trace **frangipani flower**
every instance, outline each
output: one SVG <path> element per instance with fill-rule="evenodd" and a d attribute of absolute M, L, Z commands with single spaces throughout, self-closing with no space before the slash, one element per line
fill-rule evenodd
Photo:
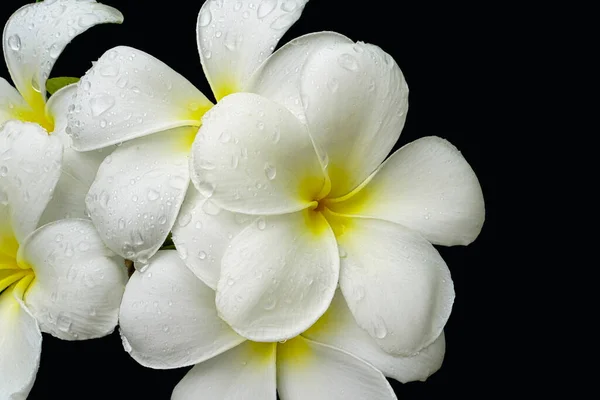
<path fill-rule="evenodd" d="M 113 331 L 117 323 L 118 309 L 127 278 L 121 259 L 104 246 L 91 221 L 84 219 L 65 219 L 53 222 L 36 229 L 61 174 L 62 146 L 59 139 L 36 124 L 8 120 L 0 130 L 0 152 L 3 156 L 0 167 L 0 399 L 25 399 L 33 385 L 40 359 L 42 331 L 64 340 L 81 340 L 105 336 Z"/>
<path fill-rule="evenodd" d="M 482 192 L 474 172 L 453 145 L 437 137 L 422 138 L 401 148 L 382 164 L 400 135 L 406 117 L 408 90 L 401 72 L 392 58 L 376 46 L 344 42 L 324 47 L 312 53 L 301 67 L 298 91 L 307 124 L 303 124 L 287 109 L 266 97 L 240 92 L 224 98 L 206 114 L 192 152 L 192 181 L 205 198 L 190 196 L 174 229 L 174 241 L 192 271 L 215 289 L 218 314 L 239 334 L 253 341 L 277 341 L 289 339 L 308 329 L 327 310 L 338 284 L 356 321 L 389 353 L 410 356 L 432 343 L 440 334 L 450 314 L 455 295 L 449 269 L 431 243 L 447 245 L 468 244 L 478 236 L 485 216 Z"/>
<path fill-rule="evenodd" d="M 26 5 L 14 13 L 7 22 L 3 34 L 3 50 L 7 66 L 17 91 L 4 78 L 0 78 L 0 127 L 8 120 L 17 120 L 35 123 L 59 140 L 55 142 L 64 148 L 61 167 L 63 172 L 54 190 L 54 194 L 40 222 L 46 223 L 67 217 L 86 218 L 84 200 L 98 168 L 108 151 L 99 152 L 81 153 L 72 150 L 70 144 L 71 140 L 65 133 L 67 122 L 67 110 L 76 85 L 69 85 L 54 93 L 48 101 L 46 97 L 46 82 L 55 63 L 65 47 L 75 37 L 95 25 L 103 23 L 122 23 L 123 15 L 117 10 L 94 1 L 60 0 L 48 0 L 44 2 Z"/>
<path fill-rule="evenodd" d="M 328 311 L 311 329 L 284 343 L 260 343 L 248 341 L 238 335 L 219 318 L 214 303 L 215 293 L 194 276 L 179 258 L 176 251 L 159 251 L 151 260 L 145 273 L 135 272 L 128 283 L 122 302 L 120 316 L 121 334 L 125 348 L 135 360 L 145 366 L 162 369 L 195 365 L 175 388 L 171 398 L 186 400 L 196 398 L 225 399 L 276 399 L 277 391 L 282 400 L 297 399 L 396 399 L 395 394 L 383 375 L 405 382 L 416 380 L 424 380 L 440 367 L 444 357 L 445 343 L 443 334 L 432 344 L 414 357 L 397 357 L 382 351 L 369 335 L 357 326 L 342 297 L 336 295 Z"/>
<path fill-rule="evenodd" d="M 69 118 L 69 131 L 76 149 L 86 151 L 123 143 L 101 166 L 86 201 L 92 219 L 108 247 L 122 256 L 143 264 L 159 249 L 175 222 L 189 184 L 188 158 L 203 115 L 214 105 L 186 79 L 152 56 L 133 48 L 117 47 L 106 52 L 80 81 Z M 297 85 L 299 66 L 314 49 L 349 39 L 334 33 L 308 35 L 291 42 L 265 61 L 286 31 L 299 17 L 307 0 L 285 0 L 257 2 L 246 0 L 211 0 L 204 3 L 200 11 L 197 24 L 197 38 L 202 66 L 217 100 L 234 91 L 277 91 L 283 105 L 298 108 L 300 101 L 294 89 Z"/>

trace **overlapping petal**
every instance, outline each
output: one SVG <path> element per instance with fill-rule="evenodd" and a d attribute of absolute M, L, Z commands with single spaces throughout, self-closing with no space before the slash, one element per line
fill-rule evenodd
<path fill-rule="evenodd" d="M 247 341 L 232 349 L 213 358 L 197 365 L 191 370 L 186 375 L 175 388 L 171 398 L 175 400 L 184 400 L 200 398 L 226 400 L 249 399 L 273 400 L 277 399 L 276 390 L 276 343 L 255 343 Z"/>
<path fill-rule="evenodd" d="M 306 121 L 305 112 L 300 93 L 300 84 L 304 65 L 311 54 L 319 49 L 343 43 L 353 43 L 349 38 L 334 32 L 319 32 L 305 35 L 294 39 L 272 54 L 253 75 L 248 86 L 248 91 L 261 95 L 285 106 L 302 122 Z"/>
<path fill-rule="evenodd" d="M 214 291 L 205 285 L 188 270 L 174 250 L 159 251 L 151 260 L 144 273 L 135 272 L 127 285 L 120 310 L 120 326 L 125 348 L 136 361 L 145 366 L 158 369 L 173 368 L 196 364 L 213 357 L 237 345 L 245 340 L 233 332 L 217 315 L 214 300 Z"/>
<path fill-rule="evenodd" d="M 365 184 L 358 192 L 346 200 L 329 206 L 338 213 L 380 218 L 401 224 L 418 232 L 434 244 L 449 245 L 466 245 L 472 242 L 480 233 L 485 217 L 485 209 L 482 191 L 475 173 L 459 151 L 449 142 L 438 137 L 424 137 L 406 145 L 392 155 Z"/>
<path fill-rule="evenodd" d="M 42 337 L 40 330 L 36 321 L 24 306 L 15 298 L 13 288 L 9 288 L 0 294 L 0 372 L 0 398 L 12 400 L 22 400 L 26 399 L 34 383 L 40 361 Z"/>
<path fill-rule="evenodd" d="M 277 387 L 282 400 L 301 400 L 305 399 L 326 400 L 344 400 L 349 398 L 362 399 L 396 399 L 393 390 L 381 372 L 371 365 L 347 352 L 300 337 L 298 337 L 278 346 L 277 361 Z"/>
<path fill-rule="evenodd" d="M 26 112 L 30 112 L 30 108 L 18 91 L 3 78 L 0 76 L 0 128 L 7 121 L 11 119 L 19 119 L 21 113 Z"/>
<path fill-rule="evenodd" d="M 335 292 L 339 271 L 339 257 L 333 232 L 321 214 L 311 211 L 306 211 L 287 215 L 260 218 L 236 236 L 223 256 L 220 277 L 217 287 L 216 305 L 220 315 L 235 330 L 248 339 L 261 342 L 285 340 L 294 337 L 310 327 L 327 309 Z"/>
<path fill-rule="evenodd" d="M 424 381 L 441 367 L 445 352 L 445 342 L 444 333 L 429 346 L 422 350 L 416 355 L 412 357 L 395 356 L 382 350 L 375 340 L 364 330 L 359 327 L 348 307 L 340 291 L 338 291 L 326 313 L 307 331 L 302 334 L 306 338 L 344 350 L 372 364 L 385 375 L 404 383 L 419 380 Z"/>
<path fill-rule="evenodd" d="M 131 141 L 119 147 L 103 161 L 88 194 L 86 202 L 91 218 L 104 241 L 113 251 L 128 259 L 144 263 L 157 251 L 164 241 L 175 221 L 189 184 L 188 150 L 196 128 L 182 127 Z"/>
<path fill-rule="evenodd" d="M 247 93 L 236 93 L 220 101 L 203 119 L 203 124 L 193 146 L 192 161 L 192 179 L 199 192 L 227 210 L 249 214 L 280 214 L 297 211 L 309 207 L 318 196 L 326 184 L 326 178 L 307 131 L 294 115 L 282 106 L 259 95 Z"/>
<path fill-rule="evenodd" d="M 83 340 L 105 336 L 113 331 L 117 323 L 119 306 L 127 278 L 122 259 L 116 257 L 114 253 L 104 246 L 90 220 L 66 219 L 43 226 L 27 237 L 19 249 L 18 258 L 20 264 L 30 266 L 35 273 L 35 279 L 26 292 L 25 303 L 40 325 L 41 330 L 59 338 L 67 340 Z"/>
<path fill-rule="evenodd" d="M 197 41 L 203 68 L 217 100 L 231 93 L 244 91 L 251 75 L 273 51 L 279 40 L 291 25 L 298 20 L 308 0 L 266 0 L 259 2 L 244 0 L 205 1 L 197 19 Z"/>
<path fill-rule="evenodd" d="M 4 29 L 3 38 L 4 55 L 9 72 L 16 87 L 31 106 L 35 109 L 43 110 L 43 106 L 46 96 L 46 81 L 55 62 L 67 44 L 76 36 L 95 25 L 103 23 L 120 23 L 124 20 L 122 14 L 114 8 L 97 3 L 93 0 L 86 1 L 68 0 L 58 0 L 30 4 L 23 7 L 14 13 L 9 19 Z"/>
<path fill-rule="evenodd" d="M 398 139 L 404 124 L 408 107 L 408 88 L 400 69 L 392 58 L 378 47 L 362 43 L 353 44 L 342 43 L 335 45 L 321 48 L 311 54 L 304 67 L 301 83 L 301 94 L 310 132 L 321 151 L 328 155 L 328 172 L 332 182 L 332 188 L 329 198 L 345 195 L 357 186 L 373 172 L 386 157 Z"/>
<path fill-rule="evenodd" d="M 50 135 L 37 124 L 28 123 L 12 120 L 5 123 L 0 130 L 0 187 L 5 195 L 10 209 L 10 219 L 16 238 L 20 242 L 30 233 L 34 231 L 59 179 L 63 148 L 60 139 Z"/>
<path fill-rule="evenodd" d="M 418 234 L 397 224 L 381 220 L 360 218 L 344 218 L 339 223 L 345 225 L 345 231 L 337 237 L 341 255 L 340 286 L 348 305 L 358 324 L 370 334 L 384 350 L 392 354 L 407 356 L 415 355 L 438 338 L 450 314 L 454 298 L 453 284 L 446 264 L 432 245 Z"/>
<path fill-rule="evenodd" d="M 54 134 L 58 133 L 65 134 L 67 126 L 67 116 L 69 108 L 73 102 L 73 97 L 76 92 L 77 84 L 74 83 L 63 87 L 54 93 L 47 102 L 45 109 L 45 114 L 50 117 L 51 117 L 54 123 Z"/>
<path fill-rule="evenodd" d="M 69 133 L 72 137 L 74 148 L 81 151 L 96 149 L 128 140 L 182 126 L 199 126 L 202 116 L 213 104 L 185 78 L 157 59 L 148 54 L 133 48 L 121 46 L 107 51 L 85 75 L 78 84 L 74 104 L 69 113 Z"/>
<path fill-rule="evenodd" d="M 241 214 L 229 212 L 218 207 L 209 199 L 205 198 L 191 185 L 188 190 L 177 220 L 172 229 L 174 242 L 181 258 L 196 276 L 212 289 L 216 289 L 221 269 L 221 260 L 232 239 L 258 217 Z"/>

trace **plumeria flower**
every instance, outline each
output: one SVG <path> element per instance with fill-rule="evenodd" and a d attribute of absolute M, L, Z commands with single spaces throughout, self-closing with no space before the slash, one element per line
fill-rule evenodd
<path fill-rule="evenodd" d="M 237 93 L 224 98 L 204 116 L 203 123 L 192 150 L 192 181 L 202 196 L 189 196 L 173 233 L 175 244 L 192 270 L 216 291 L 216 304 L 220 316 L 239 334 L 251 340 L 271 342 L 290 339 L 307 330 L 329 308 L 338 284 L 356 321 L 387 353 L 412 356 L 438 338 L 451 312 L 455 292 L 448 268 L 432 244 L 467 245 L 479 235 L 484 219 L 484 203 L 481 189 L 473 170 L 454 146 L 438 137 L 426 137 L 404 146 L 383 162 L 400 135 L 406 117 L 408 88 L 400 70 L 391 57 L 376 46 L 343 42 L 317 49 L 302 65 L 298 88 L 306 124 L 279 103 L 257 94 Z"/>
<path fill-rule="evenodd" d="M 88 210 L 105 243 L 115 252 L 142 265 L 158 250 L 173 227 L 188 188 L 190 179 L 188 160 L 203 114 L 214 105 L 187 80 L 157 59 L 141 51 L 127 47 L 117 47 L 106 52 L 79 82 L 73 108 L 70 113 L 68 130 L 73 140 L 73 147 L 84 152 L 111 145 L 122 144 L 102 165 L 86 199 Z M 251 92 L 278 91 L 282 104 L 298 110 L 301 101 L 293 89 L 299 76 L 299 66 L 312 50 L 349 39 L 335 33 L 319 33 L 294 40 L 267 59 L 288 28 L 299 18 L 307 0 L 282 0 L 257 2 L 248 0 L 209 0 L 202 5 L 197 22 L 197 38 L 202 66 L 217 100 L 233 92 L 247 91 Z"/>
<path fill-rule="evenodd" d="M 445 350 L 444 334 L 414 357 L 398 357 L 382 351 L 372 338 L 357 326 L 341 295 L 335 296 L 329 310 L 311 329 L 283 343 L 261 343 L 249 341 L 235 333 L 217 314 L 214 302 L 215 292 L 196 278 L 183 263 L 174 250 L 158 251 L 144 273 L 135 272 L 127 286 L 120 311 L 120 329 L 125 348 L 135 360 L 145 366 L 162 369 L 195 365 L 175 388 L 172 400 L 196 398 L 225 399 L 276 399 L 278 392 L 281 399 L 396 399 L 385 375 L 403 382 L 426 379 L 441 366 Z"/>
<path fill-rule="evenodd" d="M 127 278 L 126 270 L 122 265 L 123 260 L 106 248 L 89 219 L 61 219 L 36 229 L 61 174 L 62 146 L 60 140 L 36 124 L 8 120 L 0 131 L 0 237 L 0 399 L 25 399 L 33 385 L 40 360 L 42 331 L 64 340 L 83 340 L 105 336 L 113 331 L 117 323 L 119 305 Z"/>
<path fill-rule="evenodd" d="M 42 331 L 66 340 L 79 340 L 103 336 L 113 331 L 117 321 L 118 306 L 127 277 L 116 255 L 104 246 L 91 222 L 80 218 L 85 216 L 84 196 L 104 155 L 100 153 L 77 153 L 69 148 L 70 139 L 65 133 L 67 108 L 75 87 L 64 87 L 46 101 L 46 82 L 55 61 L 72 38 L 98 23 L 122 21 L 122 15 L 115 9 L 90 1 L 59 0 L 26 5 L 11 16 L 4 29 L 3 48 L 6 62 L 17 90 L 0 77 L 0 399 L 25 399 L 33 384 L 40 359 Z"/>
<path fill-rule="evenodd" d="M 76 36 L 93 26 L 102 23 L 122 23 L 123 15 L 116 9 L 92 1 L 62 0 L 50 0 L 39 3 L 26 5 L 17 11 L 9 18 L 3 33 L 3 47 L 6 63 L 17 91 L 4 79 L 0 77 L 0 127 L 8 120 L 19 120 L 38 124 L 64 148 L 61 167 L 63 172 L 54 190 L 54 194 L 40 222 L 45 223 L 67 217 L 82 218 L 86 217 L 85 204 L 84 200 L 101 162 L 112 148 L 99 152 L 80 153 L 73 150 L 70 144 L 71 140 L 65 133 L 67 122 L 67 110 L 76 85 L 66 86 L 55 93 L 47 101 L 46 82 L 54 64 L 68 43 Z"/>

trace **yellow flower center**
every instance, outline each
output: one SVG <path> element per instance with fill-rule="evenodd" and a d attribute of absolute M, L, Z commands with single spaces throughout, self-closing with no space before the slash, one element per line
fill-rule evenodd
<path fill-rule="evenodd" d="M 13 234 L 0 235 L 0 294 L 7 289 L 12 290 L 22 299 L 35 277 L 34 272 L 29 265 L 18 261 L 17 254 L 19 245 Z"/>

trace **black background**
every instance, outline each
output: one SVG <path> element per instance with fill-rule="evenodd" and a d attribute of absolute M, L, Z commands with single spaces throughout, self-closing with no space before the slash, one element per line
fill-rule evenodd
<path fill-rule="evenodd" d="M 396 60 L 404 73 L 410 89 L 408 119 L 396 148 L 423 136 L 436 135 L 447 139 L 460 149 L 480 180 L 486 203 L 486 221 L 479 239 L 467 247 L 438 248 L 452 272 L 456 293 L 453 311 L 446 328 L 447 351 L 443 367 L 424 383 L 401 384 L 391 380 L 399 399 L 419 399 L 459 395 L 489 397 L 503 384 L 494 366 L 504 357 L 496 351 L 498 338 L 491 336 L 496 327 L 491 323 L 496 294 L 491 284 L 498 271 L 498 255 L 493 245 L 501 239 L 495 236 L 498 222 L 496 185 L 498 121 L 506 110 L 496 111 L 493 98 L 505 89 L 500 82 L 500 33 L 493 24 L 496 9 L 478 9 L 452 2 L 434 4 L 429 2 L 312 0 L 307 5 L 301 18 L 281 40 L 280 45 L 300 35 L 323 30 L 336 31 L 351 38 L 380 46 Z M 200 65 L 195 36 L 196 17 L 203 1 L 173 0 L 165 2 L 105 0 L 104 3 L 118 8 L 125 16 L 125 24 L 96 26 L 76 38 L 60 56 L 51 76 L 81 76 L 107 49 L 119 45 L 128 45 L 152 54 L 186 77 L 212 100 L 212 96 Z M 44 334 L 41 364 L 30 399 L 75 399 L 96 398 L 119 399 L 168 399 L 172 390 L 188 369 L 157 371 L 141 367 L 123 351 L 117 332 L 107 338 L 83 342 L 65 342 Z M 4 25 L 10 14 L 26 2 L 3 0 L 0 6 L 0 23 Z M 0 75 L 10 81 L 5 65 L 0 62 Z"/>

